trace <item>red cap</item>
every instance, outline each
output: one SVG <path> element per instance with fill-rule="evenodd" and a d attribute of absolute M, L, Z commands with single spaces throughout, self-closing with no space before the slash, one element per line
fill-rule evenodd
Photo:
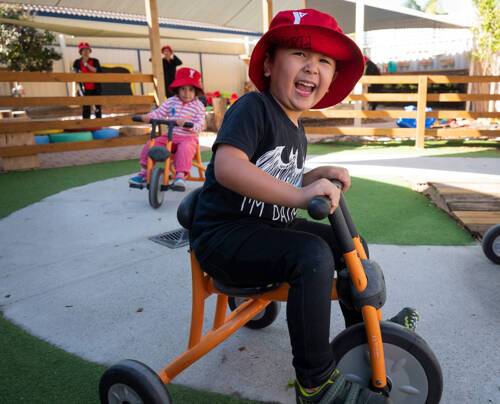
<path fill-rule="evenodd" d="M 352 90 L 364 72 L 364 62 L 362 53 L 356 43 L 343 33 L 336 20 L 331 16 L 313 9 L 280 11 L 272 20 L 269 29 L 260 39 L 253 50 L 249 66 L 249 77 L 260 91 L 266 90 L 269 82 L 264 76 L 264 61 L 268 50 L 273 46 L 289 48 L 307 49 L 333 58 L 336 62 L 336 68 L 337 76 L 332 82 L 328 91 L 325 95 L 313 108 L 318 109 L 332 106 L 342 101 Z"/>
<path fill-rule="evenodd" d="M 80 42 L 78 45 L 78 50 L 80 54 L 83 49 L 87 49 L 91 50 L 90 44 L 87 42 Z"/>
<path fill-rule="evenodd" d="M 167 49 L 171 52 L 173 52 L 172 48 L 168 45 L 164 45 L 161 49 L 162 54 L 164 50 Z"/>
<path fill-rule="evenodd" d="M 172 90 L 179 87 L 186 86 L 192 86 L 199 90 L 203 92 L 201 81 L 201 74 L 196 70 L 188 67 L 184 67 L 177 70 L 175 80 L 169 85 L 169 89 Z"/>

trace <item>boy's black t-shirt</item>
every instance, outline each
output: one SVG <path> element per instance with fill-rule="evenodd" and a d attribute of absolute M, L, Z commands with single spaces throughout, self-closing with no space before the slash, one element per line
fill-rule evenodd
<path fill-rule="evenodd" d="M 270 93 L 261 93 L 253 92 L 244 95 L 234 103 L 226 113 L 212 150 L 214 154 L 206 172 L 206 180 L 200 195 L 190 235 L 191 243 L 199 261 L 203 261 L 224 239 L 226 249 L 230 246 L 237 248 L 246 236 L 245 228 L 248 227 L 248 232 L 255 231 L 255 226 L 248 226 L 248 223 L 262 222 L 274 226 L 285 226 L 296 217 L 296 209 L 266 203 L 248 198 L 226 188 L 216 181 L 214 170 L 215 155 L 218 145 L 223 144 L 231 145 L 245 152 L 251 162 L 272 176 L 298 187 L 302 185 L 307 146 L 303 125 L 295 126 Z M 237 229 L 238 236 L 227 240 L 233 235 Z"/>

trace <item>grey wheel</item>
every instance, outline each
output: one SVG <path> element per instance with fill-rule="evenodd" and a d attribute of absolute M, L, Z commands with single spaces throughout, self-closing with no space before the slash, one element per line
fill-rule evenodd
<path fill-rule="evenodd" d="M 441 368 L 433 352 L 424 340 L 415 333 L 393 323 L 381 322 L 382 337 L 384 344 L 386 371 L 390 392 L 390 396 L 394 403 L 415 404 L 436 404 L 440 401 L 443 385 Z M 347 380 L 358 383 L 365 387 L 370 387 L 371 372 L 368 346 L 366 342 L 366 336 L 364 324 L 357 324 L 341 332 L 332 342 L 332 349 L 338 369 L 343 373 Z"/>
<path fill-rule="evenodd" d="M 164 384 L 155 372 L 147 366 L 138 361 L 130 360 L 124 360 L 106 370 L 101 379 L 99 385 L 99 394 L 101 403 L 106 404 L 171 404 L 172 400 Z"/>
<path fill-rule="evenodd" d="M 485 254 L 492 262 L 496 264 L 500 264 L 500 224 L 490 227 L 484 235 L 482 241 L 482 249 Z"/>
<path fill-rule="evenodd" d="M 261 329 L 266 327 L 273 323 L 276 319 L 280 311 L 280 302 L 273 301 L 263 310 L 256 315 L 253 319 L 246 323 L 245 327 L 253 329 Z M 249 298 L 239 297 L 231 297 L 231 295 L 228 299 L 228 304 L 232 312 L 240 305 Z"/>
<path fill-rule="evenodd" d="M 151 180 L 149 186 L 149 201 L 151 206 L 155 209 L 159 208 L 163 202 L 164 197 L 164 193 L 162 190 L 164 171 L 163 167 L 158 166 L 153 169 L 153 171 L 151 176 Z"/>

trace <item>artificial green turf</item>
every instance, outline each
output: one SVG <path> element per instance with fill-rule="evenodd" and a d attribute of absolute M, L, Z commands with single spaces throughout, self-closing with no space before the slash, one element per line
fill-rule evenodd
<path fill-rule="evenodd" d="M 0 317 L 0 402 L 11 403 L 23 402 L 30 403 L 97 403 L 97 384 L 105 367 L 78 358 L 30 335 Z M 473 241 L 464 231 L 442 212 L 430 204 L 424 196 L 400 186 L 357 178 L 353 178 L 352 190 L 347 193 L 347 199 L 354 219 L 362 235 L 371 243 L 464 245 Z M 2 190 L 0 202 L 0 217 L 4 217 L 16 210 L 40 200 L 45 197 L 69 188 L 117 176 L 134 173 L 137 169 L 137 160 L 126 161 L 62 168 L 0 174 L 0 186 Z M 240 399 L 195 390 L 172 384 L 169 388 L 176 403 L 251 403 Z M 209 160 L 209 152 L 204 155 L 203 161 Z"/>
<path fill-rule="evenodd" d="M 81 404 L 90 403 L 94 404 L 99 402 L 98 395 L 98 384 L 105 367 L 84 360 L 66 352 L 30 335 L 19 327 L 15 326 L 0 315 L 0 403 L 61 404 L 77 403 Z M 200 391 L 171 384 L 168 388 L 175 403 L 251 404 L 257 402 Z"/>
<path fill-rule="evenodd" d="M 370 243 L 406 245 L 466 245 L 473 242 L 470 235 L 445 213 L 436 207 L 424 196 L 405 187 L 361 178 L 352 178 L 352 187 L 346 194 L 347 203 L 352 217 L 360 233 Z M 299 216 L 308 218 L 306 211 L 300 211 Z M 328 223 L 326 219 L 322 222 Z"/>
<path fill-rule="evenodd" d="M 137 159 L 113 162 L 60 168 L 44 169 L 18 172 L 0 173 L 0 187 L 1 191 L 0 206 L 0 218 L 4 217 L 14 211 L 22 208 L 40 200 L 48 196 L 70 188 L 114 177 L 130 174 L 137 172 L 139 167 Z M 202 161 L 208 161 L 211 155 L 211 151 L 204 151 L 202 154 Z"/>

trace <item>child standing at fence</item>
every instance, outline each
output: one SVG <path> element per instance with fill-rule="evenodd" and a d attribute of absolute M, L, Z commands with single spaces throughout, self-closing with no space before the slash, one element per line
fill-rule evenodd
<path fill-rule="evenodd" d="M 143 121 L 148 123 L 150 119 L 175 119 L 178 126 L 174 127 L 172 149 L 173 155 L 173 164 L 176 171 L 176 177 L 170 189 L 178 191 L 185 191 L 186 185 L 184 180 L 191 170 L 192 162 L 198 147 L 198 134 L 205 128 L 205 106 L 196 98 L 204 93 L 201 82 L 201 75 L 197 70 L 190 68 L 182 68 L 177 71 L 175 80 L 170 84 L 169 88 L 175 95 L 167 99 L 159 108 L 152 112 L 142 116 Z M 145 184 L 146 177 L 147 156 L 149 145 L 145 144 L 140 156 L 141 171 L 128 181 L 132 184 Z M 168 140 L 166 135 L 162 135 L 155 140 L 155 146 L 165 146 Z M 183 128 L 184 122 L 192 122 L 194 126 L 190 128 Z"/>
<path fill-rule="evenodd" d="M 73 69 L 75 73 L 101 73 L 102 71 L 99 60 L 95 58 L 89 57 L 92 50 L 88 42 L 81 42 L 78 46 L 78 50 L 81 56 L 81 57 L 75 60 L 73 64 Z M 85 83 L 78 83 L 78 94 L 81 96 L 93 96 L 101 94 L 101 84 L 99 83 L 83 82 Z M 84 105 L 82 108 L 82 115 L 83 119 L 90 119 L 91 115 L 91 105 Z M 95 105 L 95 118 L 102 118 L 101 105 Z"/>

